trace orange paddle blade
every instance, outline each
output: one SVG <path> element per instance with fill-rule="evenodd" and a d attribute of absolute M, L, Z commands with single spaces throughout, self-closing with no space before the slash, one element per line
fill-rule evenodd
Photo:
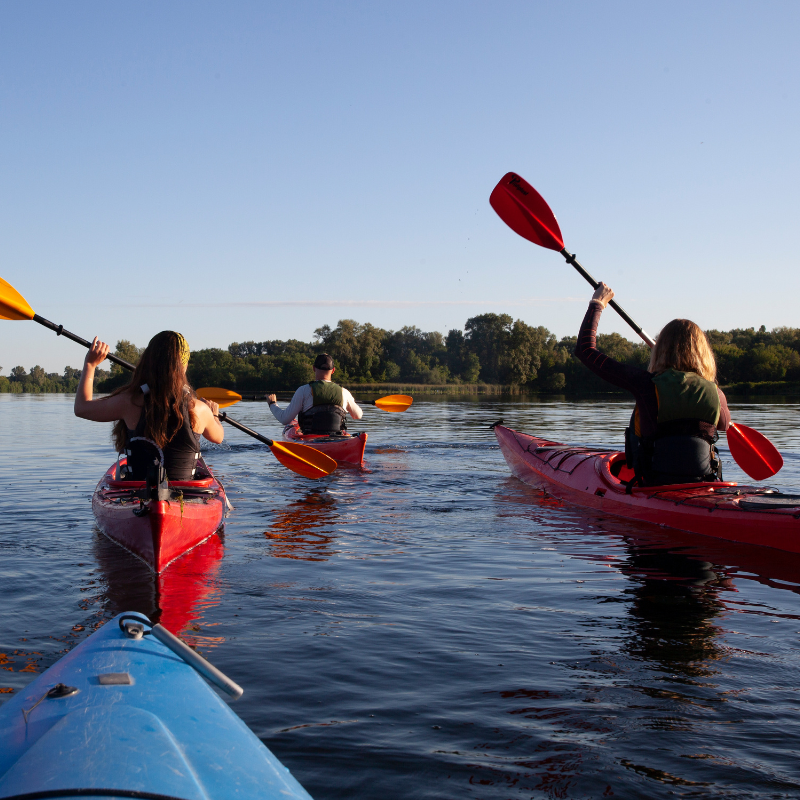
<path fill-rule="evenodd" d="M 413 402 L 413 397 L 406 395 L 390 395 L 378 399 L 373 402 L 375 406 L 385 411 L 395 413 L 405 411 Z"/>
<path fill-rule="evenodd" d="M 215 402 L 222 408 L 230 406 L 242 400 L 242 396 L 233 391 L 217 387 L 204 387 L 196 390 L 197 396 L 207 400 Z"/>
<path fill-rule="evenodd" d="M 296 442 L 273 442 L 270 448 L 274 456 L 287 468 L 307 478 L 316 479 L 329 475 L 338 465 L 336 460 L 313 448 Z"/>
<path fill-rule="evenodd" d="M 20 321 L 21 320 L 32 320 L 34 316 L 34 311 L 23 297 L 11 285 L 0 277 L 0 319 Z"/>
<path fill-rule="evenodd" d="M 747 426 L 732 423 L 727 432 L 727 440 L 732 457 L 745 473 L 754 480 L 764 480 L 776 474 L 783 467 L 783 458 L 773 444 L 762 434 Z"/>

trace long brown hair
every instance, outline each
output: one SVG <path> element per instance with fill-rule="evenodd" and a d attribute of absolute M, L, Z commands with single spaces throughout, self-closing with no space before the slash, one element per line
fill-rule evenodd
<path fill-rule="evenodd" d="M 145 416 L 144 435 L 162 448 L 171 440 L 184 424 L 184 405 L 188 391 L 190 423 L 194 424 L 195 420 L 193 412 L 193 393 L 186 380 L 184 364 L 182 360 L 186 343 L 182 336 L 174 331 L 161 331 L 150 340 L 133 373 L 130 383 L 116 390 L 113 395 L 129 392 L 136 406 L 142 400 Z M 118 452 L 124 452 L 127 428 L 125 420 L 118 420 L 113 426 L 112 437 Z M 145 394 L 141 389 L 145 383 L 150 390 Z"/>
<path fill-rule="evenodd" d="M 716 381 L 716 363 L 713 351 L 703 330 L 692 321 L 684 319 L 675 319 L 668 323 L 659 334 L 651 353 L 648 371 L 657 374 L 671 368 L 683 372 L 693 372 L 710 381 Z"/>

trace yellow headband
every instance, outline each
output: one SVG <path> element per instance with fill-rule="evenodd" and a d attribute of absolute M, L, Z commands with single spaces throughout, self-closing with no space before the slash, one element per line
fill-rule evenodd
<path fill-rule="evenodd" d="M 188 365 L 190 357 L 190 350 L 188 344 L 183 336 L 179 333 L 177 333 L 179 341 L 180 355 L 181 361 L 185 368 Z"/>

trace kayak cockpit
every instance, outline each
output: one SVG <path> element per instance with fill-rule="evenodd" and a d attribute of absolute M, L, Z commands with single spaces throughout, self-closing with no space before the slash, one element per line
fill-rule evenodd
<path fill-rule="evenodd" d="M 189 488 L 208 488 L 215 482 L 215 478 L 201 458 L 197 463 L 195 478 L 191 480 L 179 481 L 169 481 L 169 486 L 176 489 Z M 113 465 L 108 471 L 106 475 L 108 487 L 114 489 L 125 489 L 134 490 L 143 489 L 147 486 L 145 481 L 121 480 L 115 478 L 119 467 L 126 465 L 127 459 L 123 456 L 117 464 Z"/>
<path fill-rule="evenodd" d="M 634 471 L 627 466 L 624 452 L 599 455 L 595 463 L 596 471 L 605 484 L 618 493 L 626 493 L 628 489 L 628 482 L 634 478 Z M 724 487 L 733 487 L 739 485 L 735 482 L 714 481 L 712 482 L 696 482 L 658 486 L 632 487 L 632 493 L 653 492 L 653 490 L 662 490 L 666 491 L 691 489 L 701 493 Z"/>

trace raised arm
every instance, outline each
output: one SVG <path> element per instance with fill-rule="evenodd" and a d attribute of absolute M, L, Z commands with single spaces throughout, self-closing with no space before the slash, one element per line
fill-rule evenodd
<path fill-rule="evenodd" d="M 274 394 L 268 395 L 269 406 L 272 413 L 275 418 L 284 425 L 290 424 L 304 408 L 304 404 L 306 397 L 312 397 L 311 387 L 306 384 L 296 390 L 292 399 L 286 409 L 281 409 Z"/>
<path fill-rule="evenodd" d="M 614 295 L 613 291 L 605 283 L 600 283 L 593 295 L 579 332 L 575 355 L 585 366 L 600 377 L 612 384 L 638 395 L 650 382 L 649 373 L 637 367 L 623 364 L 601 352 L 596 345 L 597 330 L 602 312 Z"/>
<path fill-rule="evenodd" d="M 95 337 L 90 348 L 87 353 L 76 394 L 74 405 L 74 412 L 77 417 L 99 422 L 112 422 L 126 418 L 126 413 L 130 412 L 131 405 L 130 400 L 126 394 L 122 394 L 95 400 L 93 396 L 93 384 L 96 367 L 105 360 L 109 351 L 109 345 Z"/>

